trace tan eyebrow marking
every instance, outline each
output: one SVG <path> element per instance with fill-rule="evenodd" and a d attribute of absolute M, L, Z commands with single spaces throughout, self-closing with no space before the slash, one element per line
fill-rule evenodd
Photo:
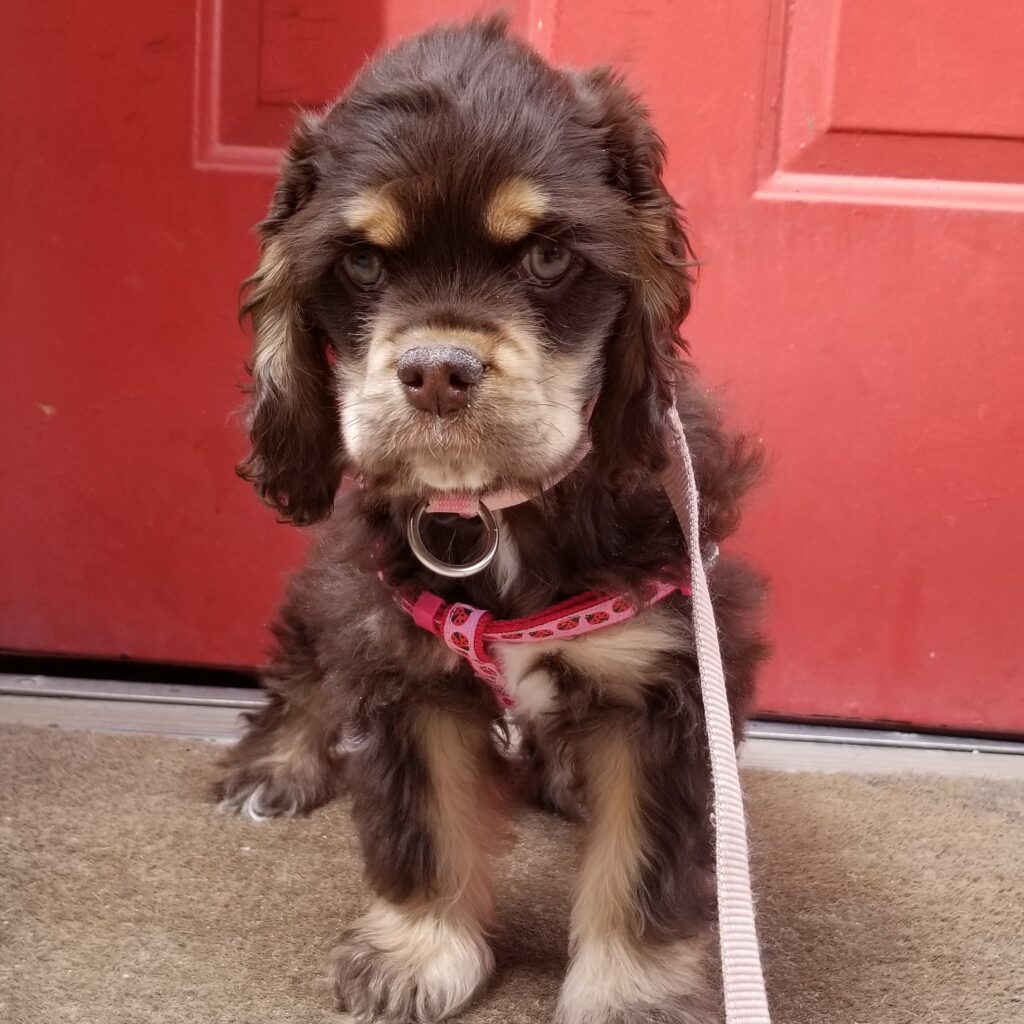
<path fill-rule="evenodd" d="M 407 222 L 404 212 L 394 196 L 382 189 L 360 193 L 347 203 L 344 209 L 344 214 L 351 228 L 363 234 L 369 242 L 384 248 L 398 247 L 405 240 L 407 232 Z"/>
<path fill-rule="evenodd" d="M 549 208 L 549 200 L 543 191 L 534 183 L 522 178 L 511 178 L 500 184 L 493 194 L 484 212 L 484 228 L 495 241 L 507 244 L 521 240 L 543 220 Z"/>

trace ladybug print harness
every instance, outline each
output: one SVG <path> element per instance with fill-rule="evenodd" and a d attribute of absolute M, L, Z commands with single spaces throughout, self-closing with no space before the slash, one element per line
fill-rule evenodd
<path fill-rule="evenodd" d="M 479 678 L 486 682 L 504 708 L 512 708 L 514 701 L 500 667 L 491 650 L 494 643 L 525 644 L 542 642 L 554 639 L 574 639 L 591 632 L 625 622 L 643 610 L 675 593 L 690 597 L 691 589 L 688 582 L 655 583 L 639 605 L 626 595 L 606 596 L 590 592 L 552 606 L 534 616 L 508 620 L 496 620 L 490 612 L 459 602 L 448 603 L 435 594 L 424 590 L 414 601 L 401 596 L 399 603 L 417 625 L 439 637 L 451 650 L 465 659 Z"/>

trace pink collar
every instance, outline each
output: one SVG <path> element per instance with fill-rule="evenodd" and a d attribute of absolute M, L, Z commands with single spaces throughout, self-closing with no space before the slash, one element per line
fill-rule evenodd
<path fill-rule="evenodd" d="M 578 466 L 591 450 L 589 430 L 584 429 L 579 443 L 560 472 L 530 492 L 511 489 L 504 489 L 485 492 L 438 492 L 426 498 L 425 511 L 429 513 L 452 513 L 467 517 L 478 515 L 481 503 L 489 510 L 494 511 L 525 503 L 537 497 L 563 480 Z M 582 410 L 583 428 L 588 427 L 597 398 L 589 400 Z"/>
<path fill-rule="evenodd" d="M 409 614 L 417 625 L 442 639 L 449 648 L 468 662 L 476 675 L 489 685 L 503 708 L 514 706 L 514 697 L 493 652 L 493 644 L 520 644 L 544 642 L 551 639 L 570 639 L 629 620 L 645 608 L 677 593 L 687 596 L 691 595 L 690 583 L 681 581 L 650 585 L 640 605 L 624 594 L 607 596 L 589 592 L 552 606 L 533 616 L 509 620 L 496 620 L 490 612 L 459 602 L 447 603 L 435 594 L 424 590 L 413 602 L 399 595 L 397 599 L 400 607 Z"/>
<path fill-rule="evenodd" d="M 579 465 L 592 448 L 587 434 L 573 453 L 567 465 L 555 476 L 534 490 L 529 492 L 512 489 L 505 489 L 483 492 L 437 492 L 426 500 L 425 510 L 429 513 L 454 513 L 466 517 L 478 515 L 481 504 L 494 511 L 522 504 L 537 497 L 563 480 Z"/>

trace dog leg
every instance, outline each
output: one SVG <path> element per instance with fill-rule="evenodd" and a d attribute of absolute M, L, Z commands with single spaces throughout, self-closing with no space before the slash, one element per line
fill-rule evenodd
<path fill-rule="evenodd" d="M 499 756 L 492 739 L 490 717 L 479 711 L 462 711 L 424 704 L 377 713 L 366 741 L 352 757 L 351 782 L 355 798 L 353 811 L 360 829 L 369 879 L 377 895 L 369 910 L 346 931 L 332 957 L 331 980 L 337 1000 L 361 1024 L 424 1024 L 444 1019 L 466 1005 L 490 975 L 495 961 L 485 936 L 493 903 L 490 857 L 502 836 L 503 822 Z"/>
<path fill-rule="evenodd" d="M 587 840 L 571 922 L 571 964 L 558 1002 L 557 1024 L 710 1024 L 720 1019 L 706 991 L 704 958 L 714 907 L 711 845 L 707 830 L 708 792 L 705 763 L 698 758 L 692 723 L 664 710 L 600 711 L 579 735 L 579 759 L 589 820 Z"/>
<path fill-rule="evenodd" d="M 273 693 L 266 707 L 247 715 L 248 724 L 241 740 L 224 755 L 220 762 L 224 774 L 215 787 L 219 810 L 237 813 L 256 819 L 304 813 L 328 801 L 335 794 L 341 775 L 341 754 L 335 751 L 335 732 L 316 713 Z"/>
<path fill-rule="evenodd" d="M 223 756 L 220 763 L 223 774 L 215 788 L 220 810 L 243 813 L 257 820 L 267 817 L 307 812 L 330 799 L 339 787 L 342 755 L 335 750 L 343 725 L 336 702 L 331 700 L 306 626 L 291 602 L 285 602 L 280 623 L 275 628 L 279 647 L 263 681 L 270 692 L 267 706 L 245 716 L 248 723 L 242 739 Z"/>
<path fill-rule="evenodd" d="M 569 746 L 556 730 L 541 723 L 528 720 L 519 723 L 522 739 L 519 769 L 526 798 L 531 803 L 540 808 L 557 814 L 567 820 L 577 822 L 582 820 L 583 814 L 578 795 L 574 767 Z"/>

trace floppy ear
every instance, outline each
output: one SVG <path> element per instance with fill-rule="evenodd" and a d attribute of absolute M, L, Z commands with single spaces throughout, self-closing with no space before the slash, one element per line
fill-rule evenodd
<path fill-rule="evenodd" d="M 261 257 L 258 267 L 246 283 L 249 290 L 241 312 L 251 320 L 255 344 L 248 367 L 252 380 L 249 386 L 248 427 L 253 450 L 237 466 L 238 475 L 251 482 L 262 499 L 299 526 L 314 522 L 330 514 L 342 471 L 341 446 L 334 384 L 324 341 L 309 329 L 303 313 L 304 298 L 286 238 L 289 219 L 309 201 L 317 186 L 317 172 L 313 161 L 318 123 L 306 117 L 297 126 L 266 218 L 260 223 Z"/>
<path fill-rule="evenodd" d="M 664 147 L 639 99 L 609 69 L 596 69 L 577 76 L 577 85 L 589 122 L 603 130 L 610 163 L 608 182 L 626 196 L 633 219 L 631 250 L 632 277 L 626 309 L 607 346 L 605 379 L 593 419 L 593 431 L 609 482 L 618 487 L 634 488 L 646 474 L 660 470 L 666 462 L 665 431 L 667 411 L 674 399 L 679 368 L 676 346 L 682 346 L 677 329 L 689 311 L 692 255 L 675 203 L 662 182 Z"/>

